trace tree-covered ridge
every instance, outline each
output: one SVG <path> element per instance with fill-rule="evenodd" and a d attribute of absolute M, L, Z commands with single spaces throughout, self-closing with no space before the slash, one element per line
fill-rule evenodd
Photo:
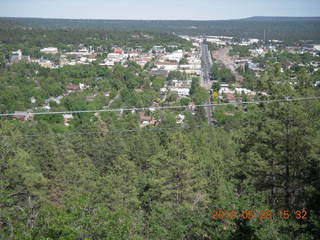
<path fill-rule="evenodd" d="M 86 29 L 50 29 L 52 30 L 37 28 L 0 28 L 0 47 L 1 51 L 8 55 L 10 50 L 11 51 L 18 49 L 23 50 L 25 55 L 29 55 L 34 56 L 42 48 L 50 46 L 55 46 L 62 50 L 71 50 L 81 44 L 87 46 L 102 47 L 107 50 L 116 45 L 120 46 L 135 47 L 139 46 L 142 48 L 149 49 L 153 46 L 158 46 L 183 45 L 188 46 L 188 42 L 172 34 L 160 33 L 154 33 L 128 32 L 110 31 Z"/>
<path fill-rule="evenodd" d="M 309 40 L 320 41 L 319 31 L 320 27 L 320 22 L 319 18 L 254 18 L 235 20 L 203 21 L 185 21 L 187 20 L 175 21 L 145 20 L 83 20 L 61 19 L 47 19 L 25 18 L 1 18 L 12 20 L 16 22 L 36 27 L 49 28 L 55 28 L 59 29 L 64 28 L 98 29 L 122 31 L 138 31 L 174 33 L 195 35 L 199 34 L 214 35 L 221 35 L 247 38 L 251 37 L 263 39 L 264 35 L 264 30 L 266 30 L 268 39 L 291 40 Z"/>

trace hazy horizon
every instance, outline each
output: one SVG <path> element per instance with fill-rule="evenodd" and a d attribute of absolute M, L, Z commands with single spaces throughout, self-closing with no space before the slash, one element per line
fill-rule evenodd
<path fill-rule="evenodd" d="M 188 0 L 183 1 L 179 0 L 164 0 L 157 2 L 151 2 L 146 0 L 142 0 L 133 2 L 129 0 L 119 0 L 116 2 L 108 2 L 101 0 L 93 0 L 89 2 L 84 0 L 69 0 L 68 2 L 61 0 L 2 0 L 0 3 L 0 17 L 48 18 L 59 19 L 81 19 L 104 20 L 194 20 L 198 21 L 217 20 L 226 20 L 246 18 L 254 16 L 287 17 L 319 17 L 320 1 L 316 0 L 302 1 L 304 0 L 271 0 L 267 2 L 260 0 L 247 0 L 246 2 L 235 0 L 203 0 L 199 2 Z"/>
<path fill-rule="evenodd" d="M 73 18 L 53 17 L 27 17 L 7 16 L 0 16 L 0 18 L 14 18 L 39 19 L 49 19 L 60 20 L 58 19 L 65 20 L 110 20 L 129 21 L 197 21 L 201 22 L 202 21 L 220 21 L 237 20 L 253 18 L 257 17 L 274 18 L 320 18 L 320 14 L 319 16 L 251 16 L 239 18 L 221 19 L 208 19 L 204 20 L 192 19 L 131 19 L 111 18 Z"/>

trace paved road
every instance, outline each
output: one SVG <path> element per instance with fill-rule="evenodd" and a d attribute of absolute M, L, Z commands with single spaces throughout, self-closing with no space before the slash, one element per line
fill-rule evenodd
<path fill-rule="evenodd" d="M 201 46 L 201 52 L 202 68 L 201 81 L 201 85 L 208 90 L 211 89 L 212 83 L 210 80 L 210 76 L 212 65 L 213 64 L 212 61 L 211 55 L 207 44 L 202 43 Z M 208 123 L 209 125 L 213 125 L 213 108 L 211 107 L 206 107 L 206 112 L 208 120 Z M 207 104 L 211 104 L 211 98 L 209 98 Z"/>

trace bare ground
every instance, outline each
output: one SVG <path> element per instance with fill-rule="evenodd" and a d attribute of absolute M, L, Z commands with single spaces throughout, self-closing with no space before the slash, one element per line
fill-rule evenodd
<path fill-rule="evenodd" d="M 235 76 L 237 84 L 238 83 L 242 83 L 244 82 L 244 78 L 236 71 L 236 69 L 233 64 L 234 58 L 229 55 L 229 51 L 231 50 L 231 47 L 225 47 L 227 48 L 222 48 L 216 51 L 213 51 L 212 54 L 213 59 L 223 64 L 229 69 L 230 69 L 234 76 Z"/>

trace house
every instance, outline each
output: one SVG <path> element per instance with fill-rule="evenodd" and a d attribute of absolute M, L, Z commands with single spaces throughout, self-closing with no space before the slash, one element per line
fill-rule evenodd
<path fill-rule="evenodd" d="M 252 96 L 256 95 L 256 92 L 253 91 L 249 89 L 245 88 L 235 88 L 235 92 L 239 94 L 242 94 L 243 93 L 247 95 L 252 95 Z"/>
<path fill-rule="evenodd" d="M 135 62 L 142 67 L 144 67 L 149 61 L 149 59 L 145 58 L 138 58 L 131 60 Z"/>
<path fill-rule="evenodd" d="M 79 83 L 80 90 L 84 90 L 89 88 L 89 86 L 81 83 Z"/>
<path fill-rule="evenodd" d="M 25 121 L 32 121 L 34 119 L 34 115 L 32 113 L 28 112 L 24 112 L 16 111 L 14 114 L 13 118 L 14 120 Z"/>
<path fill-rule="evenodd" d="M 19 50 L 12 52 L 12 56 L 10 58 L 10 63 L 13 64 L 20 62 L 22 59 L 22 52 L 19 48 Z"/>
<path fill-rule="evenodd" d="M 37 103 L 36 102 L 36 98 L 32 96 L 30 99 L 30 102 L 33 104 Z"/>
<path fill-rule="evenodd" d="M 144 127 L 149 125 L 153 125 L 154 126 L 158 124 L 160 122 L 156 120 L 151 116 L 146 116 L 144 112 L 140 112 L 140 127 Z"/>
<path fill-rule="evenodd" d="M 70 121 L 73 119 L 73 115 L 71 114 L 64 114 L 63 116 L 64 120 L 64 124 L 65 126 L 69 126 L 70 125 Z"/>
<path fill-rule="evenodd" d="M 186 115 L 180 114 L 178 116 L 177 114 L 176 121 L 177 124 L 182 124 L 184 122 L 185 116 Z"/>
<path fill-rule="evenodd" d="M 80 91 L 81 89 L 79 85 L 78 85 L 70 84 L 72 85 L 67 85 L 66 88 L 67 89 L 69 93 L 77 91 Z"/>
<path fill-rule="evenodd" d="M 118 54 L 123 54 L 124 53 L 122 49 L 120 48 L 114 48 L 114 49 L 113 53 Z"/>
<path fill-rule="evenodd" d="M 43 106 L 43 109 L 47 111 L 51 110 L 51 108 L 49 104 L 47 104 Z"/>
<path fill-rule="evenodd" d="M 54 65 L 53 62 L 52 62 L 49 60 L 41 59 L 38 64 L 42 67 L 47 68 L 53 68 Z"/>
<path fill-rule="evenodd" d="M 63 96 L 59 96 L 57 97 L 50 97 L 50 98 L 45 100 L 46 103 L 55 102 L 57 104 L 61 104 L 61 100 L 63 99 Z"/>
<path fill-rule="evenodd" d="M 191 111 L 195 111 L 196 107 L 195 103 L 194 102 L 190 102 L 188 105 L 187 110 Z"/>

